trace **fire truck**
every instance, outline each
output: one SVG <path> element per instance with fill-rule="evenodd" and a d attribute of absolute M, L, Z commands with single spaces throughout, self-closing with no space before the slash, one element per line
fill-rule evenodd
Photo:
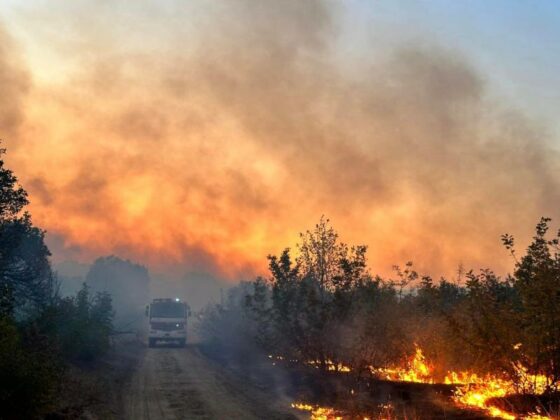
<path fill-rule="evenodd" d="M 185 346 L 187 338 L 187 319 L 191 313 L 190 308 L 187 303 L 177 298 L 162 298 L 158 299 L 154 299 L 150 304 L 146 306 L 145 314 L 148 318 L 149 322 L 148 343 L 150 347 L 155 347 L 158 342 L 175 343 L 182 347 Z"/>

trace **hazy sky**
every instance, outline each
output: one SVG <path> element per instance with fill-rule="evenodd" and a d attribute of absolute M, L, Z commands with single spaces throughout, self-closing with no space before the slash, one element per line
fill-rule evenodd
<path fill-rule="evenodd" d="M 113 253 L 147 264 L 155 271 L 175 273 L 196 269 L 234 278 L 265 271 L 267 256 L 295 243 L 299 231 L 312 227 L 322 214 L 328 215 L 346 242 L 368 244 L 372 271 L 387 273 L 392 265 L 414 260 L 420 269 L 436 275 L 453 273 L 458 264 L 504 270 L 512 264 L 499 242 L 500 233 L 511 232 L 525 242 L 541 214 L 556 217 L 560 202 L 560 121 L 556 115 L 560 105 L 560 5 L 551 1 L 303 1 L 299 0 L 149 1 L 41 1 L 3 0 L 0 4 L 0 132 L 9 153 L 6 159 L 30 194 L 33 221 L 46 229 L 55 261 L 70 259 L 86 262 L 99 255 Z"/>

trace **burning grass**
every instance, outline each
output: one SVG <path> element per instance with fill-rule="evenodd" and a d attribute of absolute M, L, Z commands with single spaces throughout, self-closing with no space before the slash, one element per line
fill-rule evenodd
<path fill-rule="evenodd" d="M 295 256 L 288 247 L 279 255 L 269 256 L 270 277 L 257 279 L 232 290 L 225 305 L 217 307 L 215 320 L 229 328 L 216 328 L 216 322 L 208 326 L 214 340 L 223 341 L 234 331 L 236 336 L 244 336 L 264 352 L 275 352 L 283 356 L 271 356 L 273 363 L 289 366 L 289 399 L 309 408 L 310 414 L 345 417 L 445 419 L 502 417 L 509 419 L 558 417 L 560 398 L 560 365 L 559 361 L 560 335 L 555 333 L 560 321 L 560 233 L 551 239 L 547 233 L 550 219 L 544 218 L 537 224 L 532 242 L 523 257 L 515 253 L 513 236 L 504 234 L 501 241 L 514 258 L 515 264 L 511 275 L 502 278 L 489 269 L 463 271 L 462 266 L 455 280 L 441 279 L 437 284 L 431 277 L 418 274 L 409 261 L 404 268 L 395 267 L 395 278 L 384 278 L 369 272 L 365 246 L 349 246 L 341 242 L 326 218 L 322 218 L 313 230 L 301 234 Z M 381 405 L 390 403 L 394 408 L 394 416 L 376 412 Z M 428 358 L 420 347 L 414 348 L 413 343 L 424 343 Z"/>
<path fill-rule="evenodd" d="M 484 411 L 488 416 L 510 420 L 519 418 L 534 420 L 552 419 L 536 399 L 532 408 L 521 414 L 515 411 L 508 401 L 508 397 L 519 394 L 521 390 L 536 395 L 543 394 L 547 388 L 547 378 L 543 375 L 535 375 L 528 372 L 527 368 L 520 364 L 514 364 L 514 370 L 518 379 L 515 383 L 511 380 L 492 375 L 479 376 L 475 373 L 466 371 L 456 372 L 448 372 L 443 381 L 437 381 L 433 374 L 434 368 L 424 355 L 421 348 L 416 347 L 415 353 L 405 361 L 401 367 L 376 368 L 370 367 L 370 373 L 380 379 L 393 382 L 414 383 L 431 385 L 442 384 L 453 386 L 452 400 L 458 407 Z M 291 404 L 293 408 L 310 412 L 311 419 L 323 419 L 327 420 L 347 418 L 342 411 L 331 407 L 326 407 L 300 402 Z M 351 373 L 351 369 L 343 364 L 327 361 L 327 370 L 332 372 Z M 384 413 L 379 412 L 377 418 L 393 418 L 388 411 Z M 316 360 L 306 363 L 317 368 Z M 509 403 L 512 409 L 504 407 Z M 390 404 L 383 408 L 393 408 Z M 352 396 L 355 391 L 351 390 Z M 369 417 L 359 417 L 365 419 Z"/>
<path fill-rule="evenodd" d="M 338 414 L 334 408 L 327 407 L 323 407 L 302 403 L 291 403 L 291 407 L 303 411 L 308 411 L 310 414 L 310 420 L 341 420 L 344 418 Z"/>

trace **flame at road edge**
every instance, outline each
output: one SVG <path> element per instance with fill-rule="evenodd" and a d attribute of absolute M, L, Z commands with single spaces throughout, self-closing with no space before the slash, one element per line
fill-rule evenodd
<path fill-rule="evenodd" d="M 511 413 L 489 404 L 489 400 L 493 398 L 501 398 L 517 392 L 513 381 L 492 375 L 480 376 L 471 372 L 463 371 L 461 372 L 448 372 L 444 380 L 444 384 L 457 385 L 453 399 L 456 404 L 462 407 L 481 409 L 491 416 L 508 420 L 514 420 L 519 417 Z M 427 360 L 420 347 L 416 346 L 415 354 L 406 361 L 405 367 L 376 368 L 370 367 L 371 373 L 391 381 L 410 382 L 432 384 L 437 383 L 433 377 L 433 367 Z M 330 420 L 343 418 L 333 408 L 314 405 L 299 402 L 291 404 L 293 408 L 310 412 L 312 420 Z M 524 384 L 531 384 L 532 393 L 539 394 L 545 391 L 547 381 L 544 375 L 529 374 L 527 368 L 520 364 L 514 364 L 514 369 Z M 521 417 L 527 420 L 544 420 L 551 418 L 542 414 L 537 406 L 534 412 Z M 329 361 L 327 370 L 338 370 L 342 372 L 351 372 L 351 369 L 347 366 Z M 317 367 L 318 361 L 311 361 L 306 363 Z"/>

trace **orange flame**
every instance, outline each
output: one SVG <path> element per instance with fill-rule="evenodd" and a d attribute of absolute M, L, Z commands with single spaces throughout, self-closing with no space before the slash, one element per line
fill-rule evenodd
<path fill-rule="evenodd" d="M 490 404 L 489 399 L 504 397 L 509 394 L 514 394 L 518 390 L 512 380 L 503 379 L 492 375 L 480 377 L 473 373 L 465 372 L 450 372 L 445 379 L 445 384 L 457 384 L 461 385 L 455 392 L 454 400 L 460 405 L 470 407 L 474 407 L 484 409 L 490 416 L 514 420 L 516 416 Z M 525 389 L 533 393 L 538 394 L 542 393 L 546 390 L 547 378 L 543 375 L 539 375 L 529 374 L 526 367 L 516 363 L 514 367 L 522 385 Z M 537 413 L 528 414 L 525 419 L 539 420 L 551 418 Z"/>
<path fill-rule="evenodd" d="M 415 354 L 407 361 L 405 369 L 396 367 L 392 368 L 378 368 L 370 367 L 370 371 L 374 374 L 378 375 L 392 381 L 397 381 L 423 383 L 434 383 L 432 376 L 433 367 L 428 364 L 422 350 L 418 347 L 416 347 Z"/>
<path fill-rule="evenodd" d="M 519 417 L 493 405 L 489 401 L 493 398 L 501 398 L 519 391 L 519 387 L 533 394 L 542 394 L 547 388 L 548 382 L 545 375 L 531 374 L 525 366 L 517 363 L 513 365 L 518 381 L 517 385 L 511 380 L 492 375 L 480 376 L 470 371 L 448 372 L 444 380 L 444 384 L 457 385 L 453 399 L 458 406 L 484 410 L 489 416 L 510 420 L 514 420 Z M 421 348 L 417 346 L 415 352 L 406 362 L 404 367 L 376 368 L 370 366 L 370 371 L 374 374 L 391 381 L 410 382 L 432 384 L 436 383 L 433 374 L 433 365 L 427 361 Z M 330 420 L 343 418 L 333 408 L 316 406 L 302 403 L 293 403 L 291 407 L 310 412 L 312 420 Z M 327 368 L 332 371 L 351 372 L 351 368 L 342 364 L 326 360 Z M 527 420 L 544 420 L 551 418 L 542 414 L 540 409 L 536 408 L 534 413 L 528 414 L 522 417 Z M 309 361 L 308 364 L 318 367 L 320 361 Z M 276 358 L 281 360 L 281 356 Z"/>
<path fill-rule="evenodd" d="M 325 407 L 315 406 L 309 404 L 301 403 L 291 403 L 291 407 L 303 411 L 309 411 L 311 415 L 310 420 L 342 420 L 344 417 L 337 415 L 334 409 L 329 407 Z"/>

